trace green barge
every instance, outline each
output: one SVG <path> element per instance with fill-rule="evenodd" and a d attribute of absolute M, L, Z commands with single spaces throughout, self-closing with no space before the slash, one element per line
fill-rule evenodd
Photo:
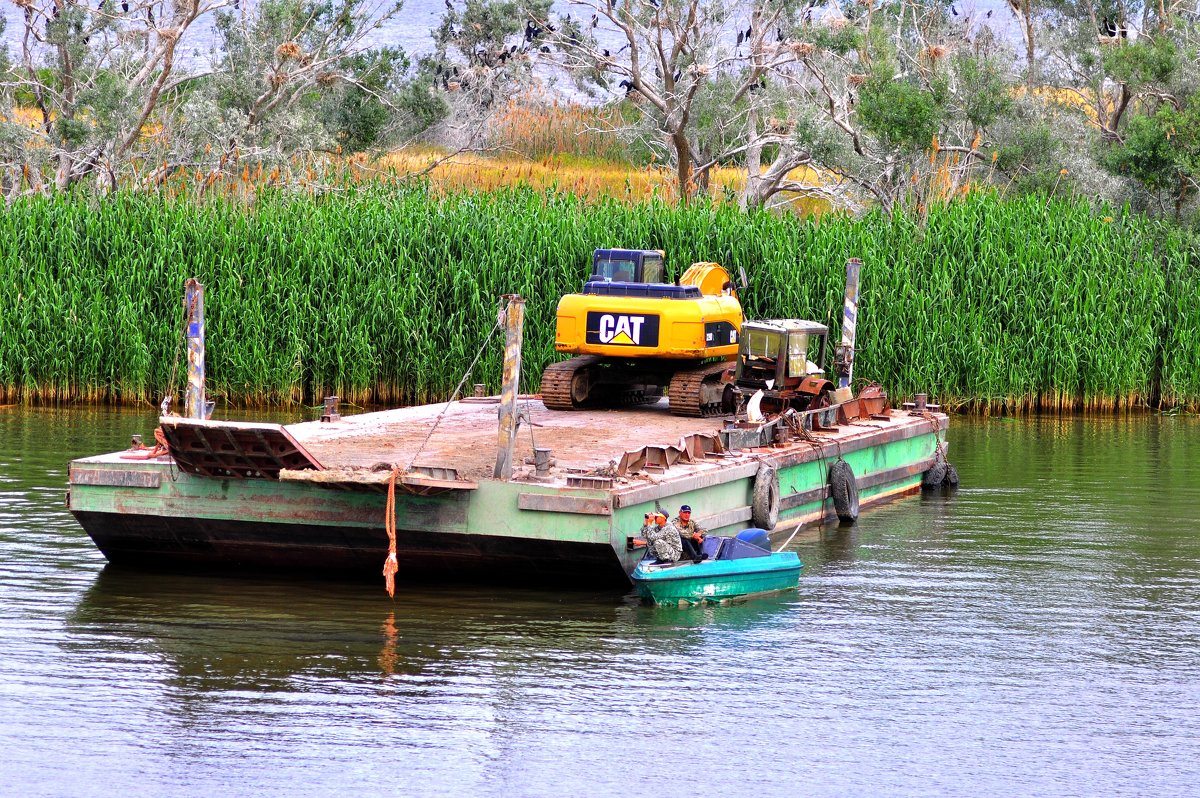
<path fill-rule="evenodd" d="M 245 571 L 298 571 L 377 578 L 382 569 L 389 589 L 398 581 L 499 581 L 520 583 L 630 586 L 630 575 L 645 552 L 633 543 L 647 513 L 690 504 L 700 525 L 717 535 L 729 535 L 752 526 L 782 535 L 804 523 L 856 518 L 860 507 L 918 490 L 926 470 L 943 465 L 947 417 L 922 401 L 897 410 L 877 385 L 853 395 L 850 386 L 859 261 L 848 265 L 845 322 L 836 360 L 841 386 L 835 391 L 791 345 L 824 336 L 825 327 L 807 323 L 759 324 L 736 371 L 756 392 L 746 412 L 709 417 L 673 416 L 668 398 L 621 409 L 549 410 L 539 396 L 518 397 L 524 301 L 512 295 L 496 324 L 505 328 L 504 381 L 500 397 L 477 396 L 447 403 L 341 417 L 332 396 L 320 421 L 286 425 L 211 420 L 204 390 L 203 285 L 189 279 L 185 293 L 188 381 L 185 416 L 169 415 L 166 398 L 155 445 L 76 460 L 70 466 L 68 508 L 110 561 L 158 570 L 173 568 Z M 763 399 L 776 403 L 770 418 L 756 411 Z M 754 336 L 788 349 L 764 349 Z"/>
<path fill-rule="evenodd" d="M 390 492 L 393 498 L 397 581 L 494 581 L 624 586 L 643 551 L 629 545 L 648 511 L 691 504 L 700 523 L 719 535 L 774 521 L 772 535 L 785 534 L 797 525 L 835 518 L 829 470 L 840 459 L 851 468 L 863 507 L 914 491 L 941 452 L 948 420 L 944 413 L 879 407 L 839 425 L 840 404 L 815 412 L 809 429 L 753 435 L 722 420 L 671 416 L 663 406 L 559 413 L 531 397 L 517 402 L 519 425 L 509 478 L 494 477 L 498 398 L 467 399 L 447 405 L 413 407 L 285 426 L 171 417 L 160 419 L 169 450 L 162 454 L 132 450 L 74 460 L 70 468 L 69 509 L 111 562 L 155 569 L 179 568 L 245 571 L 304 571 L 378 578 L 390 546 L 386 519 Z"/>

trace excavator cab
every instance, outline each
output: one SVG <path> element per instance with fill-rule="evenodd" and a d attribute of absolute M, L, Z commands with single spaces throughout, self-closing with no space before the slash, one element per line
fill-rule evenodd
<path fill-rule="evenodd" d="M 828 394 L 834 387 L 819 364 L 824 361 L 828 328 L 824 325 L 808 321 L 788 319 L 767 321 L 748 321 L 743 324 L 734 382 L 739 397 L 744 400 L 761 390 L 764 395 L 761 405 L 765 411 L 778 413 L 790 407 L 798 410 L 813 409 L 828 404 Z"/>
<path fill-rule="evenodd" d="M 588 282 L 642 283 L 647 284 L 663 284 L 665 280 L 665 271 L 662 251 L 654 250 L 596 249 L 593 256 L 593 270 Z"/>

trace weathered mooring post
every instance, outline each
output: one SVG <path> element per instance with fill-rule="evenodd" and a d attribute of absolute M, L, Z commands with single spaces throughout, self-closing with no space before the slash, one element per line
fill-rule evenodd
<path fill-rule="evenodd" d="M 838 377 L 838 388 L 848 388 L 852 382 L 857 313 L 859 301 L 859 287 L 862 262 L 857 258 L 850 258 L 847 263 L 847 275 L 845 289 L 842 334 L 841 342 L 835 353 L 835 371 Z"/>
<path fill-rule="evenodd" d="M 205 388 L 205 339 L 203 285 L 195 278 L 189 278 L 185 283 L 186 332 L 187 344 L 187 377 L 188 381 L 185 398 L 185 417 L 196 419 L 204 419 L 206 415 Z"/>
<path fill-rule="evenodd" d="M 505 329 L 505 348 L 503 368 L 503 381 L 499 414 L 498 449 L 494 475 L 496 479 L 510 479 L 512 474 L 512 454 L 517 432 L 516 404 L 519 388 L 524 310 L 525 300 L 518 295 L 509 295 L 503 322 Z"/>

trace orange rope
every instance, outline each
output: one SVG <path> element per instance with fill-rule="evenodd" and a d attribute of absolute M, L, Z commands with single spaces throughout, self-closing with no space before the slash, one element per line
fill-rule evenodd
<path fill-rule="evenodd" d="M 394 577 L 398 569 L 396 538 L 395 493 L 396 481 L 399 470 L 393 469 L 389 481 L 387 502 L 385 514 L 385 526 L 389 539 L 389 552 L 384 564 L 382 573 L 385 579 L 385 586 L 390 598 L 394 596 L 395 583 Z"/>

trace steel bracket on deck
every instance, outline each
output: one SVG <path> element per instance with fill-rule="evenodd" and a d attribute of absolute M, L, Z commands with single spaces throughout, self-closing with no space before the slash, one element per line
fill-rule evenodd
<path fill-rule="evenodd" d="M 692 463 L 704 460 L 706 455 L 723 453 L 727 449 L 719 436 L 706 433 L 696 433 L 682 437 L 677 445 L 651 445 L 625 453 L 616 467 L 616 475 L 623 476 L 637 473 L 644 470 L 663 471 L 678 462 Z"/>

